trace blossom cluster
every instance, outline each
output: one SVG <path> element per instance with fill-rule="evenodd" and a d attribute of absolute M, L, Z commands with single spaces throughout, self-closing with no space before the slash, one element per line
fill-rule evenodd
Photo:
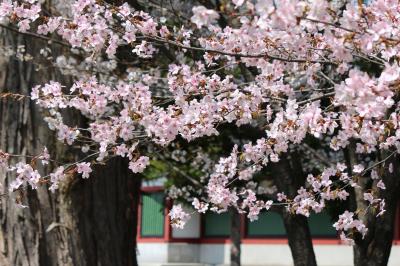
<path fill-rule="evenodd" d="M 354 214 L 353 212 L 345 211 L 343 214 L 339 215 L 339 219 L 334 225 L 334 226 L 338 231 L 342 231 L 340 235 L 341 240 L 345 241 L 345 242 L 350 244 L 354 244 L 354 240 L 351 240 L 353 239 L 347 237 L 345 233 L 346 232 L 354 230 L 361 233 L 363 237 L 365 236 L 368 230 L 364 224 L 359 220 L 358 219 L 354 219 Z"/>
<path fill-rule="evenodd" d="M 219 134 L 219 126 L 227 124 L 239 127 L 245 125 L 255 127 L 263 132 L 263 136 L 241 146 L 236 145 L 229 156 L 220 159 L 209 176 L 205 199 L 193 199 L 193 206 L 200 212 L 210 211 L 223 212 L 232 207 L 248 213 L 250 219 L 255 220 L 263 209 L 269 210 L 273 201 L 258 199 L 255 191 L 246 187 L 239 188 L 231 185 L 237 180 L 250 183 L 254 175 L 268 165 L 276 163 L 295 146 L 301 146 L 310 138 L 323 142 L 328 139 L 331 152 L 337 152 L 354 144 L 356 153 L 363 156 L 372 155 L 379 150 L 392 155 L 400 152 L 400 135 L 399 104 L 396 98 L 400 79 L 398 60 L 400 53 L 400 4 L 394 0 L 377 0 L 367 6 L 348 4 L 344 7 L 335 5 L 330 1 L 304 1 L 284 0 L 275 5 L 272 0 L 232 1 L 233 7 L 240 14 L 230 26 L 219 26 L 219 19 L 224 15 L 203 6 L 195 6 L 189 23 L 179 28 L 171 26 L 143 11 L 135 10 L 127 4 L 116 6 L 93 0 L 78 0 L 73 3 L 71 17 L 55 16 L 48 17 L 37 0 L 21 1 L 5 0 L 0 5 L 0 21 L 7 21 L 23 32 L 31 31 L 42 36 L 55 35 L 72 50 L 80 50 L 88 63 L 105 58 L 109 62 L 118 62 L 118 46 L 132 47 L 131 54 L 138 60 L 156 59 L 161 47 L 177 54 L 166 70 L 146 73 L 134 70 L 122 77 L 103 80 L 97 75 L 77 75 L 74 84 L 68 88 L 56 81 L 34 86 L 30 98 L 48 113 L 45 119 L 51 129 L 56 131 L 58 139 L 68 145 L 79 145 L 99 162 L 115 156 L 129 158 L 129 169 L 134 173 L 142 173 L 151 161 L 143 146 L 149 143 L 163 148 L 181 138 L 188 142 Z M 364 193 L 364 199 L 369 207 L 377 208 L 383 214 L 385 201 L 379 198 L 379 191 L 386 189 L 385 185 L 374 169 L 383 165 L 368 163 L 357 165 L 348 170 L 343 163 L 328 166 L 319 174 L 308 174 L 306 182 L 292 199 L 280 192 L 276 200 L 286 204 L 288 211 L 307 216 L 312 212 L 321 212 L 328 201 L 345 200 L 350 196 L 346 188 L 357 187 L 359 178 L 372 178 L 374 191 Z M 35 189 L 43 178 L 32 164 L 19 163 L 7 169 L 17 175 L 9 189 L 17 190 L 26 182 Z M 366 228 L 351 212 L 345 212 L 335 225 L 336 229 L 345 232 L 356 230 L 365 236 Z M 74 109 L 89 119 L 88 127 L 65 124 L 62 114 L 64 109 Z M 169 213 L 174 224 L 181 228 L 189 217 L 178 204 Z M 56 189 L 65 176 L 68 167 L 60 166 L 50 176 L 51 190 Z M 78 162 L 72 165 L 83 178 L 89 178 L 93 162 Z M 374 65 L 376 69 L 374 73 L 363 68 L 361 62 Z M 39 159 L 46 165 L 50 158 L 46 149 Z M 7 165 L 7 153 L 0 153 L 0 165 Z M 194 52 L 199 52 L 202 56 L 192 57 Z"/>

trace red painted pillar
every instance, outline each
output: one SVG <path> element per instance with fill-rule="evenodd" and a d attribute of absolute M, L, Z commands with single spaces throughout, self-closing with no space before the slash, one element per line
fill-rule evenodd
<path fill-rule="evenodd" d="M 164 213 L 165 217 L 164 222 L 164 241 L 166 242 L 170 242 L 172 239 L 172 231 L 170 219 L 169 212 L 172 206 L 172 201 L 170 200 L 166 200 L 165 202 Z"/>

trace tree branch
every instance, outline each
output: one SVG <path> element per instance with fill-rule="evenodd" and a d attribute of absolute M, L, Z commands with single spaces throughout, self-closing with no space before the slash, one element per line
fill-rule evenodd
<path fill-rule="evenodd" d="M 65 42 L 55 39 L 38 34 L 31 32 L 25 31 L 27 32 L 22 32 L 20 31 L 16 28 L 2 24 L 0 24 L 0 27 L 17 33 L 37 38 L 48 41 L 56 43 L 67 47 L 71 48 L 73 47 L 69 44 Z"/>

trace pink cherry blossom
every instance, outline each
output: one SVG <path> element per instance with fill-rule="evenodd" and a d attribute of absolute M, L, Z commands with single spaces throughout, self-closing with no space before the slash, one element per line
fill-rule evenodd
<path fill-rule="evenodd" d="M 208 209 L 209 204 L 207 203 L 201 202 L 196 198 L 194 198 L 192 204 L 195 209 L 200 213 L 205 213 Z"/>
<path fill-rule="evenodd" d="M 219 14 L 213 10 L 207 9 L 206 7 L 202 6 L 196 6 L 192 8 L 193 16 L 191 17 L 191 21 L 199 28 L 203 27 L 204 26 L 208 26 L 213 23 L 219 18 Z"/>
<path fill-rule="evenodd" d="M 76 164 L 77 168 L 77 172 L 81 174 L 82 174 L 82 178 L 89 178 L 90 173 L 92 172 L 91 163 L 85 162 L 80 163 Z"/>
<path fill-rule="evenodd" d="M 173 227 L 182 229 L 190 217 L 190 215 L 184 211 L 181 204 L 179 204 L 173 206 L 169 213 L 169 215 L 171 219 L 171 223 Z"/>
<path fill-rule="evenodd" d="M 146 167 L 150 164 L 149 157 L 145 156 L 141 156 L 135 161 L 131 161 L 129 164 L 129 169 L 134 173 L 139 173 L 143 172 Z"/>
<path fill-rule="evenodd" d="M 258 137 L 233 140 L 236 145 L 223 158 L 208 160 L 197 196 L 189 195 L 196 189 L 175 187 L 175 196 L 187 198 L 198 212 L 212 211 L 221 213 L 233 208 L 246 213 L 250 220 L 257 220 L 261 211 L 275 204 L 284 206 L 291 212 L 306 216 L 321 212 L 330 201 L 351 199 L 350 188 L 360 190 L 364 199 L 361 212 L 376 210 L 383 215 L 385 203 L 380 194 L 385 188 L 383 167 L 393 174 L 398 169 L 387 159 L 400 153 L 400 126 L 399 105 L 397 97 L 400 72 L 396 58 L 400 56 L 399 33 L 399 4 L 395 1 L 374 1 L 368 5 L 338 7 L 331 1 L 255 1 L 233 0 L 218 12 L 203 6 L 192 7 L 193 16 L 178 27 L 169 22 L 167 17 L 160 18 L 140 10 L 135 10 L 126 3 L 112 6 L 103 1 L 77 0 L 71 4 L 71 14 L 49 16 L 38 1 L 5 1 L 0 2 L 0 19 L 27 34 L 48 38 L 49 33 L 66 47 L 65 55 L 56 59 L 60 71 L 72 77 L 74 84 L 68 87 L 54 80 L 32 87 L 30 98 L 45 114 L 45 121 L 61 142 L 83 151 L 94 162 L 104 161 L 114 156 L 126 157 L 130 160 L 128 168 L 134 173 L 142 173 L 159 150 L 170 156 L 182 140 L 188 145 L 220 135 L 226 126 L 234 128 L 232 136 L 248 127 L 256 129 Z M 265 190 L 254 177 L 262 170 L 287 159 L 303 162 L 306 180 L 291 197 L 274 189 L 273 200 L 261 200 L 258 193 Z M 33 165 L 21 162 L 8 166 L 11 154 L 0 152 L 0 165 L 16 175 L 9 188 L 12 192 L 28 184 L 33 188 L 48 180 Z M 353 212 L 345 211 L 334 225 L 343 241 L 351 243 L 352 232 L 367 233 L 366 225 Z M 65 173 L 73 164 L 84 179 L 93 171 L 89 161 L 58 166 L 50 175 L 50 190 L 54 191 L 65 178 Z M 173 225 L 181 228 L 189 217 L 178 204 L 170 212 Z M 80 113 L 87 121 L 86 125 L 78 125 L 63 116 L 68 111 Z M 350 167 L 343 157 L 343 150 L 354 152 L 359 161 Z M 132 62 L 126 62 L 116 55 L 119 47 L 126 47 Z M 47 149 L 33 157 L 48 165 L 49 153 Z M 370 181 L 365 189 L 359 184 L 360 178 Z M 15 57 L 25 59 L 25 50 L 20 50 Z M 300 158 L 290 158 L 293 151 L 302 153 Z M 170 53 L 167 62 L 160 62 L 166 52 Z M 222 15 L 228 26 L 218 25 Z M 386 152 L 392 155 L 378 160 Z M 371 65 L 374 71 L 360 65 Z"/>
<path fill-rule="evenodd" d="M 48 150 L 45 146 L 42 153 L 39 157 L 39 158 L 41 161 L 43 165 L 45 165 L 49 164 L 50 154 L 49 155 Z"/>

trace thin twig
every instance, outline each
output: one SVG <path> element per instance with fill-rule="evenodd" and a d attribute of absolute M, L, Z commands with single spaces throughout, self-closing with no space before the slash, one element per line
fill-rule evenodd
<path fill-rule="evenodd" d="M 2 24 L 0 24 L 0 27 L 4 28 L 11 31 L 16 32 L 16 33 L 25 35 L 37 38 L 48 41 L 56 43 L 67 47 L 72 48 L 72 46 L 68 43 L 55 39 L 38 34 L 31 32 L 27 31 L 23 32 L 20 31 L 16 28 Z"/>
<path fill-rule="evenodd" d="M 145 37 L 150 40 L 156 41 L 157 42 L 169 44 L 180 48 L 189 50 L 198 51 L 223 55 L 240 58 L 264 58 L 274 60 L 287 62 L 304 63 L 314 63 L 327 64 L 336 65 L 336 63 L 331 61 L 313 60 L 294 58 L 293 59 L 289 58 L 284 58 L 276 56 L 270 55 L 268 53 L 252 54 L 246 54 L 227 52 L 219 50 L 205 48 L 193 46 L 189 46 L 181 44 L 177 42 L 165 39 L 147 35 Z"/>

